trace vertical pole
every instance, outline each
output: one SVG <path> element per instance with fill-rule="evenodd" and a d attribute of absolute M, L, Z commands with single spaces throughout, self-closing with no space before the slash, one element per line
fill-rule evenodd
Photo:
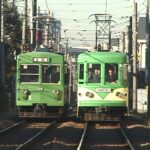
<path fill-rule="evenodd" d="M 132 23 L 133 25 L 132 21 L 133 19 L 130 15 L 130 19 L 129 22 L 130 20 L 129 29 L 129 53 L 128 51 L 129 58 L 130 68 L 131 66 L 129 73 L 129 104 L 128 102 L 129 106 L 129 112 L 133 110 L 133 81 L 132 74 L 133 70 L 132 59 L 132 46 L 133 48 L 132 44 L 133 46 L 132 42 L 133 44 L 132 37 L 132 25 L 133 27 Z"/>
<path fill-rule="evenodd" d="M 129 26 L 126 26 L 125 37 L 125 52 L 128 53 L 129 53 Z"/>
<path fill-rule="evenodd" d="M 122 52 L 125 53 L 125 32 L 122 32 Z"/>
<path fill-rule="evenodd" d="M 1 22 L 2 16 L 1 18 L 2 10 L 2 0 L 0 0 L 0 41 L 1 39 Z"/>
<path fill-rule="evenodd" d="M 98 22 L 96 20 L 96 30 L 95 35 L 96 33 L 95 38 L 96 38 L 95 41 L 95 48 L 97 51 L 97 38 L 98 40 L 97 33 L 98 31 L 97 30 Z"/>
<path fill-rule="evenodd" d="M 32 48 L 34 49 L 36 45 L 36 22 L 34 18 L 33 25 L 33 39 Z M 33 0 L 33 16 L 31 17 L 36 18 L 37 14 L 37 0 Z"/>
<path fill-rule="evenodd" d="M 31 4 L 29 5 L 31 5 L 30 18 L 30 25 L 31 35 L 30 39 L 31 49 L 33 46 L 33 19 L 34 21 L 33 14 L 33 6 L 34 0 L 31 0 Z"/>
<path fill-rule="evenodd" d="M 68 49 L 68 38 L 66 38 L 66 43 L 65 52 L 65 56 L 67 59 Z"/>
<path fill-rule="evenodd" d="M 117 38 L 118 50 L 119 52 L 120 47 L 120 43 L 119 38 Z"/>
<path fill-rule="evenodd" d="M 4 87 L 3 89 L 4 85 L 4 0 L 0 0 L 0 63 L 1 61 L 0 66 L 1 64 L 0 71 L 0 77 L 1 75 L 0 80 L 0 89 L 1 91 L 0 92 L 3 93 Z"/>
<path fill-rule="evenodd" d="M 39 19 L 40 11 L 40 7 L 38 7 L 38 12 L 36 20 L 36 47 L 38 47 L 40 43 L 40 36 L 39 33 L 40 35 L 39 28 Z"/>
<path fill-rule="evenodd" d="M 24 12 L 23 25 L 22 38 L 22 53 L 25 49 L 26 51 L 26 36 L 27 22 L 27 0 L 25 0 L 24 3 Z"/>
<path fill-rule="evenodd" d="M 134 0 L 133 5 L 133 111 L 136 112 L 137 112 L 137 3 L 135 3 L 135 0 Z"/>
<path fill-rule="evenodd" d="M 12 1 L 13 7 L 15 3 L 15 0 Z"/>
<path fill-rule="evenodd" d="M 130 53 L 130 37 L 129 39 L 130 35 L 130 32 L 129 31 L 130 27 L 128 26 L 126 26 L 126 30 L 125 33 L 126 31 L 125 36 L 125 51 L 128 55 L 130 59 L 129 51 Z M 130 111 L 130 103 L 131 99 L 130 101 L 131 94 L 130 96 L 131 92 L 130 94 L 131 89 L 130 91 L 131 86 L 130 85 L 132 80 L 131 79 L 131 67 L 130 65 L 130 70 L 128 72 L 128 80 L 130 81 L 129 84 L 129 90 L 128 101 L 128 105 L 127 109 L 128 107 L 127 112 L 129 115 Z"/>
<path fill-rule="evenodd" d="M 111 16 L 109 16 L 109 24 L 108 22 L 109 26 L 109 36 L 108 41 L 109 39 L 108 44 L 109 45 L 108 48 L 110 51 L 111 47 Z"/>
<path fill-rule="evenodd" d="M 72 88 L 72 83 L 73 85 L 72 81 L 73 83 L 72 78 L 72 57 L 69 57 L 69 106 L 71 102 Z"/>
<path fill-rule="evenodd" d="M 34 49 L 36 45 L 36 23 L 35 19 L 37 12 L 37 0 L 32 0 L 31 3 L 31 49 Z"/>
<path fill-rule="evenodd" d="M 1 41 L 3 44 L 4 40 L 4 0 L 1 0 Z"/>
<path fill-rule="evenodd" d="M 46 19 L 46 27 L 45 27 L 45 44 L 48 47 L 50 46 L 50 42 L 49 42 L 49 31 L 50 31 L 50 28 L 52 26 L 52 22 L 50 22 L 50 12 L 49 12 L 49 16 L 47 17 L 47 19 Z M 51 48 L 52 48 L 52 37 L 51 37 Z M 52 35 L 51 35 L 52 36 Z"/>
<path fill-rule="evenodd" d="M 150 0 L 147 0 L 147 6 L 146 21 L 146 43 L 147 41 L 146 45 L 147 43 L 146 59 L 146 76 L 145 78 L 146 82 L 147 98 L 148 102 L 147 109 L 147 116 L 149 120 L 150 116 L 150 63 L 149 65 L 150 61 L 149 58 L 150 60 Z"/>

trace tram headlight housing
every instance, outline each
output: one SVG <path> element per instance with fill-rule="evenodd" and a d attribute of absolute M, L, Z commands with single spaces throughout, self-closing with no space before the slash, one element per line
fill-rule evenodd
<path fill-rule="evenodd" d="M 61 93 L 60 90 L 56 89 L 52 91 L 54 94 L 59 95 Z"/>
<path fill-rule="evenodd" d="M 116 96 L 120 98 L 124 98 L 127 97 L 128 94 L 125 92 L 126 93 L 116 92 Z"/>
<path fill-rule="evenodd" d="M 28 89 L 23 89 L 23 93 L 22 91 L 23 95 L 23 99 L 25 100 L 28 100 L 28 98 L 31 93 Z"/>
<path fill-rule="evenodd" d="M 86 96 L 90 98 L 94 98 L 94 94 L 91 92 L 86 92 Z"/>

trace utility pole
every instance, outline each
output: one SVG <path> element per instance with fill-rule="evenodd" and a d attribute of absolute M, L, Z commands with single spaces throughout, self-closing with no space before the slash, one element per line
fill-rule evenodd
<path fill-rule="evenodd" d="M 15 0 L 12 1 L 13 7 L 15 3 Z"/>
<path fill-rule="evenodd" d="M 65 52 L 65 56 L 67 59 L 68 51 L 68 38 L 67 36 L 66 41 Z"/>
<path fill-rule="evenodd" d="M 1 18 L 2 10 L 2 5 L 1 1 L 3 0 L 0 0 L 0 41 L 1 39 L 1 22 L 2 16 Z"/>
<path fill-rule="evenodd" d="M 40 29 L 39 25 L 40 13 L 40 7 L 38 7 L 38 11 L 36 19 L 36 47 L 39 47 L 40 43 L 41 45 L 40 40 Z"/>
<path fill-rule="evenodd" d="M 24 11 L 23 24 L 22 38 L 22 52 L 25 51 L 26 51 L 26 35 L 27 31 L 26 33 L 27 29 L 27 6 L 28 0 L 24 0 Z"/>
<path fill-rule="evenodd" d="M 50 12 L 49 12 L 49 15 L 47 16 L 47 18 L 46 18 L 46 27 L 45 27 L 45 44 L 48 48 L 50 44 L 52 48 L 52 40 L 51 40 L 51 44 L 49 42 L 50 39 L 49 39 L 49 34 L 51 33 L 49 31 L 50 31 L 50 25 L 52 25 L 50 24 L 50 19 L 52 19 L 52 18 L 50 18 Z M 52 23 L 52 22 L 51 22 Z M 51 38 L 52 38 L 52 37 Z"/>
<path fill-rule="evenodd" d="M 4 0 L 1 0 L 1 19 L 0 17 L 1 23 L 1 32 L 0 39 L 3 44 L 4 40 Z"/>
<path fill-rule="evenodd" d="M 95 20 L 96 25 L 95 38 L 95 48 L 97 51 L 97 44 L 98 46 L 97 40 L 98 42 L 98 35 L 97 37 L 98 33 L 97 35 L 98 26 L 98 22 L 96 21 Z"/>
<path fill-rule="evenodd" d="M 133 43 L 132 38 L 132 25 L 133 27 L 132 23 L 133 25 L 132 21 L 133 19 L 130 15 L 129 22 L 130 22 L 129 27 L 129 47 L 128 48 L 129 52 L 128 50 L 129 59 L 129 63 L 131 67 L 129 73 L 129 101 L 128 105 L 129 107 L 128 112 L 130 112 L 130 110 L 133 110 L 133 76 L 132 78 L 133 67 L 132 62 L 133 64 L 132 51 L 133 44 L 131 43 Z"/>
<path fill-rule="evenodd" d="M 31 26 L 30 24 L 31 28 L 31 43 L 30 41 L 31 45 L 31 49 L 34 49 L 36 45 L 36 24 L 37 10 L 37 0 L 31 0 L 31 17 L 30 15 L 31 19 Z"/>
<path fill-rule="evenodd" d="M 125 33 L 125 53 L 129 53 L 129 26 L 126 26 Z"/>
<path fill-rule="evenodd" d="M 133 0 L 133 36 L 132 34 L 133 38 L 133 111 L 136 112 L 137 112 L 137 3 L 135 3 L 135 0 Z"/>
<path fill-rule="evenodd" d="M 122 32 L 122 52 L 125 53 L 125 32 Z"/>
<path fill-rule="evenodd" d="M 3 90 L 4 82 L 4 0 L 0 0 L 0 66 L 1 64 L 0 71 L 0 76 L 1 74 L 0 81 L 0 90 L 3 91 L 4 89 Z"/>
<path fill-rule="evenodd" d="M 146 81 L 147 97 L 148 102 L 147 109 L 147 116 L 149 120 L 150 116 L 150 63 L 149 65 L 150 61 L 150 0 L 147 0 L 147 6 L 146 21 L 146 40 L 147 44 L 146 57 L 146 75 L 145 77 Z"/>

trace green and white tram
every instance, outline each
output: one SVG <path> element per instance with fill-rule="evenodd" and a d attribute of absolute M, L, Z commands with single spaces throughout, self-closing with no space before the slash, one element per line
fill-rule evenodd
<path fill-rule="evenodd" d="M 100 51 L 102 52 L 95 51 L 91 51 L 93 52 L 86 52 L 79 55 L 78 58 L 77 62 L 78 66 L 78 81 L 77 104 L 77 117 L 81 117 L 85 120 L 93 120 L 97 121 L 102 120 L 115 120 L 123 116 L 127 113 L 128 103 L 128 56 L 124 53 L 116 52 Z"/>

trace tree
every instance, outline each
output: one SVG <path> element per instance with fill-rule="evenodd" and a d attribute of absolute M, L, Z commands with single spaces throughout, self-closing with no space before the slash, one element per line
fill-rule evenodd
<path fill-rule="evenodd" d="M 22 35 L 22 22 L 20 18 L 20 16 L 17 10 L 17 7 L 12 3 L 5 0 L 4 3 L 4 41 L 4 50 L 5 70 L 4 72 L 5 76 L 5 84 L 4 91 L 8 92 L 6 93 L 11 93 L 11 95 L 15 95 L 11 92 L 15 90 L 15 82 L 13 82 L 15 78 L 16 62 L 16 53 L 19 53 L 21 45 Z"/>
<path fill-rule="evenodd" d="M 22 31 L 21 26 L 22 28 L 22 20 L 21 22 L 20 16 L 17 10 L 17 7 L 11 3 L 6 1 L 4 3 L 4 37 L 5 45 L 7 42 L 7 50 L 6 50 L 8 54 L 9 55 L 14 54 L 14 52 L 21 47 Z"/>

